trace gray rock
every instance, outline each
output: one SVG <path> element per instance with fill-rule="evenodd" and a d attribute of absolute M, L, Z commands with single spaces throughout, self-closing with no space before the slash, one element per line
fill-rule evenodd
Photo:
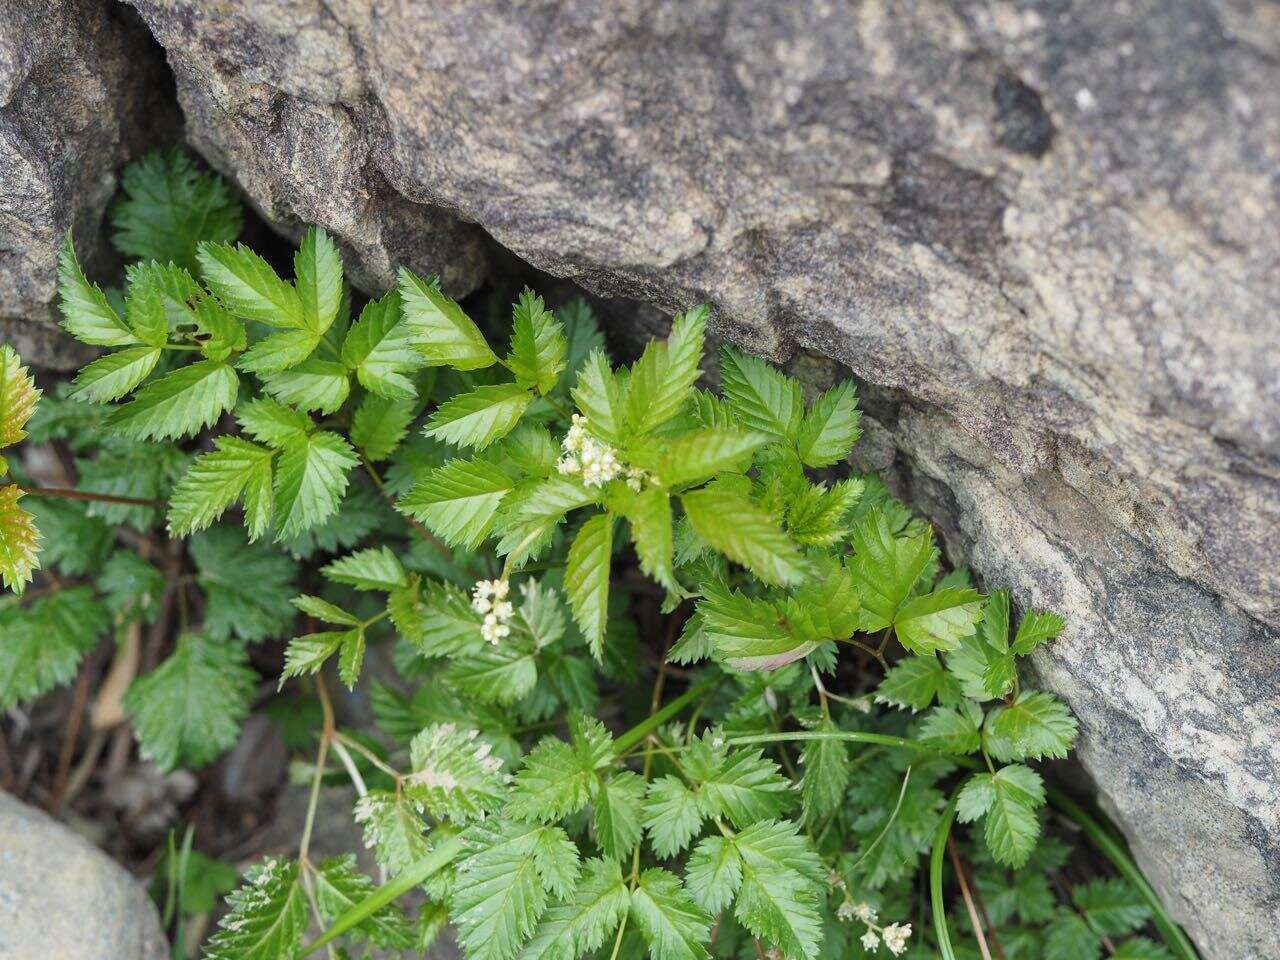
<path fill-rule="evenodd" d="M 153 42 L 128 8 L 93 0 L 6 0 L 0 22 L 0 340 L 13 344 L 28 362 L 67 369 L 86 360 L 86 353 L 56 329 L 54 313 L 58 253 L 70 228 L 87 269 L 91 271 L 109 258 L 99 231 L 104 210 L 117 189 L 117 167 L 151 142 L 172 135 L 178 117 L 172 103 L 172 85 Z"/>
<path fill-rule="evenodd" d="M 0 957 L 10 960 L 163 960 L 168 957 L 168 945 L 160 929 L 157 911 L 142 886 L 108 856 L 43 813 L 0 791 Z"/>
<path fill-rule="evenodd" d="M 894 443 L 898 472 L 991 583 L 1011 583 L 1020 602 L 1057 606 L 1072 619 L 1069 635 L 1036 658 L 1036 668 L 1082 717 L 1081 755 L 1154 881 L 1211 959 L 1280 957 L 1280 681 L 1275 666 L 1280 620 L 1280 229 L 1280 28 L 1275 5 L 1228 0 L 1140 0 L 1124 4 L 799 0 L 575 0 L 443 0 L 429 5 L 348 0 L 132 0 L 169 55 L 192 141 L 286 232 L 317 221 L 341 238 L 361 284 L 379 289 L 402 260 L 465 290 L 479 275 L 479 228 L 533 265 L 607 296 L 631 297 L 668 311 L 709 300 L 721 334 L 781 359 L 801 347 L 848 365 L 864 383 L 880 429 L 871 459 L 886 460 Z"/>

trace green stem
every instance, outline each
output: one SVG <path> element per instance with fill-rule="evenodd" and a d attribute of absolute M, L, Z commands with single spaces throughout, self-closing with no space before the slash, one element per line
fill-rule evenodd
<path fill-rule="evenodd" d="M 1199 955 L 1187 936 L 1168 913 L 1159 897 L 1121 842 L 1117 841 L 1103 824 L 1067 795 L 1051 787 L 1047 792 L 1050 803 L 1079 826 L 1095 846 L 1138 891 L 1152 911 L 1154 923 L 1166 944 L 1179 960 L 1198 960 Z"/>
<path fill-rule="evenodd" d="M 459 835 L 449 837 L 426 857 L 408 866 L 392 880 L 376 889 L 370 896 L 356 904 L 337 918 L 331 926 L 319 937 L 303 948 L 301 956 L 307 956 L 363 922 L 379 910 L 420 884 L 455 860 L 465 849 L 465 844 Z"/>
<path fill-rule="evenodd" d="M 930 892 L 935 931 L 941 960 L 957 960 L 950 939 L 947 921 L 946 907 L 943 896 L 943 870 L 948 838 L 957 807 L 958 797 L 954 797 L 945 809 L 934 835 L 931 853 L 930 868 Z"/>
<path fill-rule="evenodd" d="M 938 748 L 901 737 L 857 731 L 797 731 L 779 733 L 747 735 L 727 738 L 726 743 L 732 746 L 741 746 L 763 743 L 818 740 L 838 740 L 858 742 L 903 749 L 945 757 L 958 765 L 973 767 L 977 765 L 969 758 L 950 754 Z"/>
<path fill-rule="evenodd" d="M 618 738 L 614 745 L 615 756 L 623 756 L 640 743 L 653 731 L 679 713 L 687 706 L 707 693 L 721 682 L 723 675 L 715 674 L 704 679 L 693 686 Z"/>

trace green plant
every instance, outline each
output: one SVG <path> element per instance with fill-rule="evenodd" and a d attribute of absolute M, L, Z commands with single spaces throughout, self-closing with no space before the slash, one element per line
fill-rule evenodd
<path fill-rule="evenodd" d="M 1124 881 L 1094 881 L 1059 899 L 1051 887 L 1067 851 L 1043 835 L 1046 789 L 1032 762 L 1067 756 L 1077 723 L 1054 695 L 1022 686 L 1016 663 L 1064 629 L 1057 615 L 1033 610 L 1015 619 L 1007 592 L 978 593 L 963 570 L 944 571 L 932 531 L 875 478 L 837 474 L 860 431 L 856 391 L 848 381 L 808 399 L 799 383 L 761 360 L 723 347 L 718 391 L 700 387 L 707 309 L 689 309 L 629 367 L 611 363 L 591 310 L 580 300 L 553 313 L 528 289 L 517 300 L 506 332 L 489 336 L 434 282 L 402 269 L 398 287 L 354 312 L 337 247 L 320 229 L 303 235 L 291 282 L 235 239 L 239 209 L 220 183 L 173 155 L 134 168 L 114 214 L 122 251 L 150 258 L 129 266 L 124 292 L 103 291 L 82 274 L 69 241 L 62 262 L 62 307 L 68 332 L 108 351 L 42 404 L 31 431 L 77 450 L 80 495 L 37 517 L 48 538 L 44 559 L 72 579 L 103 568 L 95 581 L 8 603 L 0 659 L 17 678 L 0 687 L 0 703 L 30 698 L 67 679 L 104 629 L 178 614 L 172 654 L 123 698 L 144 753 L 162 767 L 205 764 L 233 742 L 257 684 L 248 646 L 290 635 L 278 682 L 303 681 L 322 704 L 311 811 L 328 770 L 341 769 L 360 795 L 354 811 L 387 882 L 379 888 L 349 857 L 312 862 L 310 816 L 295 859 L 269 859 L 250 874 L 205 953 L 216 960 L 301 956 L 338 943 L 421 950 L 451 921 L 469 958 L 782 956 L 1003 956 L 1008 958 L 1169 957 L 1162 946 L 1133 934 L 1151 909 Z M 332 662 L 341 683 L 368 687 L 381 739 L 359 736 L 336 725 L 322 671 Z M 35 391 L 8 350 L 0 383 L 0 442 L 20 439 Z M 33 571 L 31 521 L 11 512 L 2 520 L 6 581 L 20 587 Z M 127 524 L 160 549 L 151 559 L 121 547 L 111 525 Z M 429 899 L 410 923 L 394 900 L 416 887 Z M 371 680 L 366 662 L 371 648 L 390 649 L 390 668 Z M 916 885 L 931 849 L 932 890 Z M 960 894 L 946 900 L 947 858 Z M 652 688 L 637 694 L 640 669 L 653 672 Z M 310 921 L 327 931 L 303 947 Z M 972 826 L 956 840 L 951 818 Z"/>

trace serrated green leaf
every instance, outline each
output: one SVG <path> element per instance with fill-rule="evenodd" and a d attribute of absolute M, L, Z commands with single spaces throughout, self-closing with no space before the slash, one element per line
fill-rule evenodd
<path fill-rule="evenodd" d="M 789 585 L 799 582 L 805 573 L 804 559 L 796 546 L 781 528 L 776 519 L 758 503 L 735 491 L 713 486 L 682 494 L 681 502 L 695 531 L 712 546 L 736 562 L 748 568 L 767 584 Z"/>
<path fill-rule="evenodd" d="M 1016 635 L 1010 649 L 1019 656 L 1026 656 L 1038 646 L 1059 635 L 1065 627 L 1065 620 L 1059 615 L 1051 612 L 1031 610 L 1027 612 L 1020 621 Z"/>
<path fill-rule="evenodd" d="M 627 420 L 635 434 L 648 434 L 678 414 L 689 398 L 691 389 L 701 373 L 699 366 L 702 356 L 705 326 L 709 310 L 704 306 L 698 306 L 674 318 L 670 337 L 665 341 L 650 340 L 640 360 L 632 366 L 627 399 Z"/>
<path fill-rule="evenodd" d="M 936 697 L 940 703 L 951 704 L 958 700 L 960 693 L 956 680 L 950 676 L 934 653 L 920 656 L 907 656 L 889 669 L 876 692 L 877 701 L 917 711 L 925 709 L 933 703 Z"/>
<path fill-rule="evenodd" d="M 512 642 L 512 637 L 498 644 L 482 644 L 457 656 L 447 669 L 446 676 L 451 686 L 479 702 L 509 704 L 522 699 L 534 689 L 538 674 L 533 646 Z"/>
<path fill-rule="evenodd" d="M 411 771 L 403 782 L 403 790 L 431 816 L 459 823 L 479 820 L 500 807 L 506 801 L 507 789 L 501 761 L 492 754 L 492 744 L 475 730 L 462 730 L 450 723 L 429 725 L 412 740 L 410 747 Z"/>
<path fill-rule="evenodd" d="M 168 526 L 171 535 L 181 537 L 206 528 L 238 500 L 243 499 L 247 526 L 251 541 L 261 536 L 270 524 L 273 507 L 272 472 L 274 453 L 269 449 L 236 437 L 226 435 L 215 438 L 213 451 L 199 455 L 175 486 L 169 503 Z"/>
<path fill-rule="evenodd" d="M 240 406 L 236 412 L 236 417 L 242 428 L 255 439 L 276 448 L 283 447 L 286 442 L 308 435 L 315 429 L 312 419 L 305 413 L 269 399 L 256 399 Z"/>
<path fill-rule="evenodd" d="M 533 397 L 526 388 L 517 383 L 484 385 L 472 391 L 458 395 L 440 406 L 431 416 L 424 434 L 461 446 L 482 449 L 505 436 L 516 426 Z"/>
<path fill-rule="evenodd" d="M 644 780 L 633 772 L 624 770 L 600 782 L 593 798 L 595 835 L 600 848 L 606 857 L 620 861 L 631 854 L 641 835 L 641 805 L 645 791 Z"/>
<path fill-rule="evenodd" d="M 587 805 L 598 782 L 599 772 L 612 761 L 612 739 L 599 721 L 575 715 L 571 720 L 572 742 L 568 743 L 555 737 L 546 737 L 526 756 L 521 770 L 516 774 L 511 800 L 504 812 L 517 819 L 553 822 L 577 812 Z"/>
<path fill-rule="evenodd" d="M 717 591 L 709 594 L 697 607 L 702 632 L 711 646 L 733 667 L 740 670 L 770 670 L 777 669 L 804 657 L 814 649 L 817 643 L 799 638 L 789 629 L 777 608 L 769 602 L 748 597 L 738 592 Z"/>
<path fill-rule="evenodd" d="M 342 263 L 337 249 L 332 240 L 322 228 L 310 227 L 304 235 L 294 259 L 295 285 L 301 305 L 304 327 L 317 335 L 323 334 L 332 324 L 337 317 L 342 296 Z"/>
<path fill-rule="evenodd" d="M 125 306 L 125 318 L 130 327 L 141 342 L 149 346 L 157 348 L 164 346 L 168 338 L 168 322 L 166 316 L 164 303 L 159 290 L 151 282 L 135 282 L 130 284 Z"/>
<path fill-rule="evenodd" d="M 283 328 L 306 328 L 307 324 L 301 299 L 293 286 L 281 279 L 266 261 L 244 244 L 202 242 L 198 246 L 196 256 L 204 281 L 218 298 L 239 317 Z"/>
<path fill-rule="evenodd" d="M 1102 955 L 1102 942 L 1097 933 L 1090 928 L 1083 918 L 1073 913 L 1067 913 L 1049 924 L 1045 931 L 1044 954 L 1045 960 L 1098 960 Z"/>
<path fill-rule="evenodd" d="M 384 546 L 366 549 L 336 560 L 324 567 L 321 571 L 326 579 L 353 587 L 358 590 L 389 591 L 408 585 L 408 576 L 402 564 L 390 547 Z"/>
<path fill-rule="evenodd" d="M 59 307 L 63 317 L 62 325 L 70 335 L 84 343 L 97 346 L 116 347 L 127 346 L 138 343 L 138 337 L 111 304 L 99 286 L 87 280 L 77 260 L 69 231 L 59 258 L 58 275 Z"/>
<path fill-rule="evenodd" d="M 112 206 L 109 213 L 113 228 L 112 242 L 123 254 L 146 261 L 170 262 L 194 270 L 196 245 L 201 241 L 230 242 L 238 236 L 242 228 L 241 204 L 225 180 L 214 174 L 198 169 L 187 154 L 177 150 L 149 152 L 124 168 L 121 180 L 121 195 Z"/>
<path fill-rule="evenodd" d="M 296 955 L 307 923 L 306 897 L 298 877 L 297 863 L 273 858 L 249 870 L 243 885 L 227 898 L 231 909 L 219 922 L 219 928 L 205 945 L 204 960 L 279 960 Z"/>
<path fill-rule="evenodd" d="M 42 538 L 34 519 L 19 503 L 25 492 L 13 484 L 0 487 L 0 578 L 6 588 L 22 594 L 27 583 L 31 582 L 34 571 L 40 567 L 39 550 Z"/>
<path fill-rule="evenodd" d="M 685 849 L 701 828 L 704 814 L 698 798 L 678 777 L 664 775 L 649 782 L 647 799 L 644 807 L 645 825 L 654 854 L 668 860 Z"/>
<path fill-rule="evenodd" d="M 698 786 L 698 794 L 709 816 L 724 817 L 741 829 L 762 820 L 775 818 L 791 807 L 795 798 L 794 787 L 781 773 L 777 764 L 765 757 L 757 750 L 729 750 L 722 745 L 717 747 L 714 734 L 709 732 L 691 744 L 684 761 L 685 772 Z"/>
<path fill-rule="evenodd" d="M 84 367 L 76 377 L 73 397 L 95 403 L 108 403 L 118 399 L 133 390 L 154 370 L 162 352 L 158 347 L 141 346 L 127 348 L 103 356 Z"/>
<path fill-rule="evenodd" d="M 669 494 L 660 487 L 649 486 L 636 495 L 627 508 L 626 517 L 630 525 L 638 559 L 644 573 L 666 587 L 673 589 L 676 585 L 673 573 L 673 553 L 674 545 L 671 503 Z"/>
<path fill-rule="evenodd" d="M 130 264 L 126 267 L 126 285 L 129 292 L 126 313 L 144 303 L 144 293 L 153 293 L 159 296 L 162 319 L 152 316 L 141 318 L 142 326 L 149 326 L 151 337 L 142 339 L 150 345 L 159 346 L 165 344 L 170 328 L 179 332 L 179 336 L 186 335 L 193 324 L 200 325 L 194 308 L 201 300 L 213 300 L 194 279 L 186 268 L 170 262 L 149 261 Z M 126 316 L 132 327 L 142 337 L 138 323 L 134 317 Z"/>
<path fill-rule="evenodd" d="M 278 540 L 286 540 L 327 520 L 338 508 L 348 484 L 348 472 L 360 463 L 349 444 L 337 434 L 324 431 L 305 436 L 295 436 L 284 442 L 278 459 L 274 485 L 275 519 Z"/>
<path fill-rule="evenodd" d="M 36 387 L 33 379 L 13 348 L 5 344 L 0 344 L 0 448 L 7 447 L 22 441 L 27 435 L 24 428 L 35 412 L 41 393 Z"/>
<path fill-rule="evenodd" d="M 110 622 L 106 611 L 94 598 L 92 587 L 81 586 L 62 589 L 47 596 L 38 597 L 25 606 L 12 605 L 0 607 L 0 709 L 6 709 L 39 696 L 56 686 L 72 679 L 83 656 L 97 644 L 108 628 Z"/>
<path fill-rule="evenodd" d="M 437 286 L 402 268 L 398 277 L 403 312 L 414 330 L 414 341 L 427 366 L 449 366 L 462 371 L 484 368 L 496 363 L 498 359 L 477 327 L 456 302 L 441 292 Z"/>
<path fill-rule="evenodd" d="M 981 746 L 980 727 L 983 712 L 970 701 L 965 701 L 956 708 L 941 706 L 935 707 L 921 724 L 919 735 L 921 741 L 938 747 L 948 753 L 965 754 L 976 752 Z"/>
<path fill-rule="evenodd" d="M 806 742 L 802 753 L 804 773 L 801 783 L 801 797 L 806 817 L 810 823 L 816 823 L 836 810 L 843 802 L 850 775 L 847 744 L 843 741 L 831 739 L 827 740 L 813 740 Z M 836 732 L 840 728 L 828 718 L 813 729 L 820 732 Z"/>
<path fill-rule="evenodd" d="M 986 725 L 988 751 L 1002 761 L 1051 758 L 1062 759 L 1066 757 L 1078 733 L 1078 724 L 1067 706 L 1053 695 L 1043 691 L 1023 690 L 1011 704 L 997 706 L 988 714 Z"/>
<path fill-rule="evenodd" d="M 660 869 L 649 869 L 641 874 L 637 885 L 631 894 L 630 914 L 648 945 L 655 960 L 705 960 L 708 956 L 706 945 L 710 939 L 710 917 L 690 898 L 675 875 Z"/>
<path fill-rule="evenodd" d="M 716 915 L 731 903 L 740 886 L 742 878 L 741 858 L 733 841 L 721 836 L 709 836 L 701 841 L 693 850 L 688 861 L 686 877 L 686 887 L 694 901 L 711 915 Z"/>
<path fill-rule="evenodd" d="M 1035 813 L 1036 808 L 1043 804 L 1045 795 L 1042 778 L 1036 772 L 1020 763 L 1003 767 L 994 774 L 975 774 L 966 782 L 959 796 L 956 816 L 963 822 L 971 822 L 985 815 L 985 837 L 989 851 L 999 863 L 1016 868 L 1026 863 L 1040 833 L 1040 825 Z"/>
<path fill-rule="evenodd" d="M 935 554 L 930 532 L 914 537 L 894 537 L 884 511 L 873 508 L 856 523 L 849 537 L 856 553 L 852 568 L 857 581 L 862 611 L 862 628 L 869 632 L 883 629 L 893 624 L 899 609 Z"/>
<path fill-rule="evenodd" d="M 608 513 L 597 513 L 584 522 L 569 549 L 564 576 L 564 587 L 574 617 L 597 661 L 601 661 L 608 614 L 609 587 L 614 521 Z"/>
<path fill-rule="evenodd" d="M 212 425 L 219 416 L 234 407 L 238 390 L 238 379 L 234 370 L 224 363 L 208 360 L 202 360 L 180 368 L 144 386 L 132 401 L 113 411 L 107 421 L 108 425 L 131 438 L 141 440 L 157 440 L 175 438 L 193 434 Z"/>
<path fill-rule="evenodd" d="M 371 790 L 356 803 L 354 818 L 362 827 L 365 845 L 373 849 L 376 862 L 394 875 L 427 855 L 430 849 L 426 825 L 410 800 L 402 793 L 380 790 Z"/>
<path fill-rule="evenodd" d="M 319 597 L 304 594 L 294 598 L 292 602 L 302 613 L 328 623 L 339 625 L 357 626 L 361 624 L 361 619 L 349 613 L 331 602 Z"/>
<path fill-rule="evenodd" d="M 546 893 L 536 871 L 532 854 L 542 828 L 500 821 L 496 828 L 476 827 L 469 834 L 479 849 L 461 863 L 452 900 L 452 918 L 458 929 L 460 944 L 472 960 L 510 960 L 533 932 L 546 904 Z"/>
<path fill-rule="evenodd" d="M 596 503 L 600 495 L 576 479 L 556 476 L 532 483 L 520 484 L 503 503 L 497 522 L 501 536 L 495 552 L 508 556 L 511 563 L 517 567 L 527 560 L 538 557 L 549 543 L 556 528 L 570 511 Z"/>
<path fill-rule="evenodd" d="M 897 608 L 893 621 L 895 633 L 905 649 L 918 654 L 955 649 L 962 638 L 970 635 L 981 615 L 981 596 L 971 588 L 943 588 L 907 601 Z"/>
<path fill-rule="evenodd" d="M 243 531 L 229 525 L 218 525 L 190 539 L 189 550 L 197 569 L 197 583 L 206 595 L 205 632 L 215 637 L 237 636 L 248 642 L 256 642 L 272 636 L 285 636 L 296 614 L 291 602 L 297 591 L 294 581 L 296 566 L 288 557 L 264 543 L 249 544 Z"/>
<path fill-rule="evenodd" d="M 587 357 L 578 372 L 576 383 L 571 393 L 575 404 L 587 419 L 590 432 L 602 440 L 615 446 L 620 446 L 625 438 L 626 416 L 625 397 L 622 385 L 613 371 L 603 350 L 595 349 Z"/>
<path fill-rule="evenodd" d="M 427 656 L 452 656 L 476 649 L 482 641 L 480 615 L 473 609 L 466 593 L 455 585 L 445 582 L 427 582 L 424 594 L 413 574 L 408 585 L 391 592 L 388 598 L 388 610 L 398 631 Z"/>
<path fill-rule="evenodd" d="M 735 418 L 742 426 L 762 431 L 783 439 L 795 440 L 798 436 L 804 414 L 803 394 L 799 383 L 757 357 L 749 356 L 725 345 L 721 353 L 722 392 Z"/>
<path fill-rule="evenodd" d="M 344 365 L 354 372 L 360 384 L 372 393 L 389 400 L 412 400 L 417 393 L 409 374 L 423 366 L 423 358 L 415 347 L 413 336 L 414 330 L 402 313 L 399 293 L 393 290 L 379 299 L 371 300 L 362 311 L 360 317 L 347 334 L 342 347 L 341 358 Z"/>
<path fill-rule="evenodd" d="M 821 939 L 821 919 L 816 905 L 825 871 L 820 860 L 797 831 L 796 824 L 763 822 L 743 830 L 733 841 L 741 858 L 742 880 L 736 899 L 735 915 L 752 933 L 777 947 L 788 960 L 812 959 L 817 957 Z"/>
<path fill-rule="evenodd" d="M 350 394 L 350 380 L 345 367 L 339 362 L 312 357 L 290 369 L 262 376 L 263 389 L 278 400 L 304 410 L 329 414 L 338 410 Z"/>
<path fill-rule="evenodd" d="M 652 470 L 664 486 L 677 487 L 700 482 L 721 472 L 741 470 L 750 465 L 751 455 L 770 439 L 767 434 L 728 427 L 713 427 L 689 431 L 670 438 L 651 441 L 652 450 L 639 451 L 632 459 L 641 465 Z"/>
<path fill-rule="evenodd" d="M 1097 878 L 1076 886 L 1072 891 L 1072 898 L 1077 909 L 1082 912 L 1093 927 L 1104 934 L 1114 936 L 1132 933 L 1142 928 L 1151 917 L 1151 910 L 1139 892 L 1128 881 L 1118 878 Z"/>
<path fill-rule="evenodd" d="M 248 342 L 244 324 L 210 295 L 201 294 L 196 301 L 193 316 L 202 355 L 208 359 L 224 362 L 235 352 L 244 350 Z"/>
<path fill-rule="evenodd" d="M 618 926 L 630 905 L 630 897 L 618 863 L 599 860 L 588 860 L 584 865 L 584 878 L 570 899 L 546 910 L 536 931 L 519 955 L 520 960 L 574 960 L 601 947 Z"/>
<path fill-rule="evenodd" d="M 392 399 L 374 394 L 366 394 L 354 412 L 350 433 L 351 441 L 367 460 L 375 463 L 386 459 L 398 448 L 408 431 L 408 427 L 415 415 L 415 406 L 412 400 Z"/>
<path fill-rule="evenodd" d="M 861 413 L 858 409 L 856 392 L 852 382 L 845 380 L 825 392 L 815 400 L 801 422 L 796 439 L 797 450 L 802 461 L 812 469 L 830 466 L 846 458 L 860 434 Z"/>
<path fill-rule="evenodd" d="M 378 889 L 373 880 L 357 870 L 355 854 L 349 853 L 322 861 L 314 872 L 315 896 L 322 924 L 330 925 L 341 915 L 370 897 Z M 385 904 L 350 930 L 346 935 L 351 941 L 358 942 L 365 940 L 387 949 L 408 949 L 414 944 L 413 929 L 395 904 Z"/>
<path fill-rule="evenodd" d="M 540 394 L 546 394 L 554 388 L 565 365 L 567 344 L 562 326 L 545 307 L 543 301 L 526 288 L 521 294 L 514 311 L 511 351 L 507 359 L 507 365 L 522 384 L 536 388 Z"/>
<path fill-rule="evenodd" d="M 322 336 L 311 329 L 286 329 L 269 335 L 253 343 L 237 362 L 238 368 L 261 376 L 275 374 L 297 367 L 302 364 L 311 356 L 322 341 Z"/>
<path fill-rule="evenodd" d="M 346 630 L 307 634 L 293 638 L 286 648 L 280 679 L 281 688 L 287 678 L 316 674 L 327 660 L 336 653 L 350 650 L 347 660 L 352 661 L 363 656 L 364 644 L 363 629 L 359 626 Z M 352 687 L 355 678 L 347 685 Z M 358 668 L 359 663 L 353 665 Z"/>
<path fill-rule="evenodd" d="M 247 665 L 246 651 L 235 642 L 211 640 L 201 635 L 189 634 L 180 637 L 171 656 L 152 672 L 134 681 L 122 701 L 139 741 L 141 754 L 166 772 L 180 766 L 202 767 L 237 741 L 258 677 Z"/>
<path fill-rule="evenodd" d="M 491 530 L 497 515 L 497 508 L 513 487 L 511 479 L 500 469 L 487 461 L 458 459 L 425 472 L 412 490 L 399 501 L 398 508 L 426 525 L 449 545 L 475 549 Z"/>

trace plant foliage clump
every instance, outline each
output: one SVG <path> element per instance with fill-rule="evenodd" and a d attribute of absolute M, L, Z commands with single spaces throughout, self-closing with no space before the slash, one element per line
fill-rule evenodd
<path fill-rule="evenodd" d="M 753 957 L 978 956 L 950 939 L 999 940 L 1008 959 L 1032 958 L 1165 957 L 1164 947 L 1137 936 L 1150 913 L 1123 881 L 1093 881 L 1063 901 L 1050 886 L 1067 852 L 1044 834 L 1046 787 L 1036 764 L 1068 755 L 1078 724 L 1057 696 L 1023 685 L 1016 664 L 1065 628 L 1059 616 L 1034 609 L 1016 617 L 1007 591 L 979 592 L 964 570 L 945 571 L 933 531 L 875 479 L 840 468 L 861 431 L 857 392 L 847 380 L 815 395 L 769 363 L 723 346 L 718 389 L 703 383 L 709 310 L 692 306 L 630 365 L 612 360 L 590 307 L 578 300 L 553 310 L 529 289 L 483 328 L 432 279 L 402 268 L 397 287 L 357 308 L 336 244 L 319 228 L 305 233 L 288 276 L 240 243 L 240 208 L 224 184 L 178 155 L 155 155 L 130 168 L 113 214 L 117 246 L 132 258 L 123 289 L 103 289 L 84 276 L 69 238 L 60 267 L 65 330 L 104 353 L 42 401 L 12 349 L 0 347 L 0 444 L 56 441 L 74 453 L 79 500 L 40 498 L 32 519 L 17 483 L 0 488 L 0 575 L 19 591 L 41 563 L 60 574 L 53 590 L 0 606 L 0 707 L 30 699 L 69 679 L 101 635 L 180 614 L 170 654 L 123 697 L 143 754 L 163 769 L 207 764 L 234 742 L 258 688 L 250 652 L 275 638 L 287 640 L 276 680 L 318 697 L 325 717 L 314 774 L 343 770 L 360 795 L 353 811 L 386 884 L 379 888 L 354 859 L 271 859 L 248 874 L 204 955 L 217 960 L 300 957 L 309 922 L 348 946 L 422 951 L 448 922 L 470 960 Z M 923 854 L 945 848 L 952 816 L 963 824 L 964 899 L 981 898 L 984 917 L 919 886 Z M 379 727 L 375 739 L 335 725 L 324 678 L 367 689 Z M 393 901 L 415 887 L 427 898 L 412 922 Z M 373 649 L 386 650 L 395 670 L 369 675 Z M 667 636 L 638 636 L 636 622 L 662 624 Z"/>

